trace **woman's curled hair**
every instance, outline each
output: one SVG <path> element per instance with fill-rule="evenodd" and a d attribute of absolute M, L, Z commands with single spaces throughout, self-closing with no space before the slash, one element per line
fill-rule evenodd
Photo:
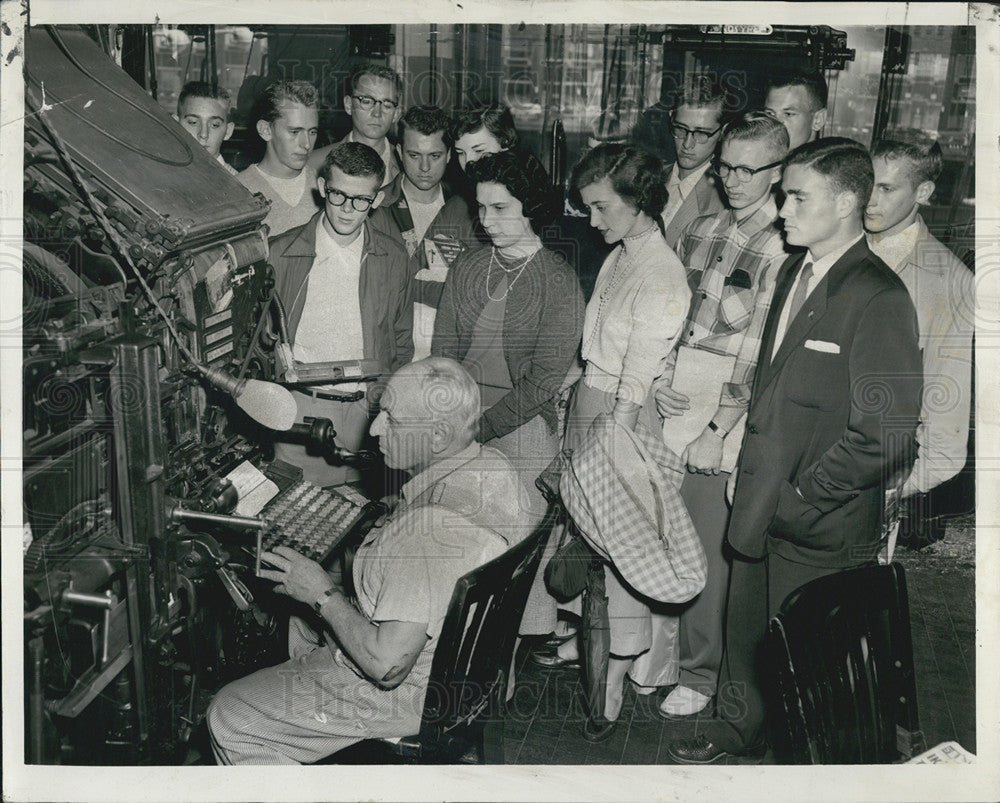
<path fill-rule="evenodd" d="M 512 196 L 521 202 L 524 216 L 528 219 L 534 232 L 539 235 L 543 228 L 554 221 L 561 205 L 557 188 L 552 187 L 548 174 L 539 160 L 530 153 L 509 151 L 505 151 L 493 154 L 487 154 L 467 165 L 467 176 L 473 184 L 488 182 L 504 185 Z"/>
<path fill-rule="evenodd" d="M 572 169 L 570 184 L 570 200 L 576 206 L 584 208 L 580 192 L 584 188 L 605 178 L 609 180 L 614 191 L 637 209 L 655 220 L 659 217 L 667 201 L 666 178 L 664 167 L 658 157 L 637 146 L 615 143 L 607 143 L 596 146 L 585 154 Z"/>
<path fill-rule="evenodd" d="M 483 128 L 490 133 L 504 150 L 517 149 L 519 144 L 519 139 L 512 114 L 509 106 L 496 102 L 469 109 L 459 111 L 455 113 L 452 133 L 455 140 L 466 134 L 476 133 Z"/>

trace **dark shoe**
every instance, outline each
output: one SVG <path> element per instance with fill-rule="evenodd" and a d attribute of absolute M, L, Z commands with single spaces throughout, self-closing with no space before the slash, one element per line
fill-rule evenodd
<path fill-rule="evenodd" d="M 529 655 L 529 660 L 538 666 L 547 669 L 581 669 L 580 658 L 572 659 L 562 658 L 555 652 L 532 651 Z"/>
<path fill-rule="evenodd" d="M 667 755 L 676 763 L 693 765 L 710 764 L 725 758 L 738 756 L 759 758 L 763 756 L 766 750 L 764 746 L 749 749 L 739 752 L 732 753 L 716 746 L 703 735 L 689 739 L 684 739 L 673 742 L 667 749 Z"/>
<path fill-rule="evenodd" d="M 617 720 L 613 721 L 609 721 L 601 717 L 598 722 L 588 717 L 583 728 L 583 738 L 589 742 L 595 743 L 604 741 L 611 736 L 617 724 Z"/>

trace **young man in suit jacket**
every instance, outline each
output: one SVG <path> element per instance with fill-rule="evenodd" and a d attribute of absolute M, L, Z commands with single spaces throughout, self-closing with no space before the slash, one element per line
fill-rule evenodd
<path fill-rule="evenodd" d="M 668 246 L 675 250 L 683 230 L 696 218 L 720 212 L 725 208 L 720 190 L 709 168 L 724 127 L 725 95 L 719 84 L 707 74 L 696 78 L 686 85 L 669 119 L 670 129 L 676 148 L 676 161 L 670 168 L 667 181 L 668 200 L 661 214 Z"/>
<path fill-rule="evenodd" d="M 715 716 L 699 736 L 673 743 L 667 751 L 678 763 L 708 764 L 731 755 L 761 755 L 764 751 L 764 705 L 756 665 L 768 622 L 790 592 L 816 578 L 874 562 L 879 545 L 886 480 L 913 464 L 922 379 L 915 310 L 903 282 L 867 248 L 861 221 L 874 182 L 870 156 L 860 144 L 844 138 L 827 138 L 803 145 L 788 157 L 781 184 L 785 200 L 780 211 L 788 244 L 808 249 L 788 259 L 782 268 L 764 333 L 738 470 L 727 540 L 734 553 L 727 606 L 726 640 Z"/>

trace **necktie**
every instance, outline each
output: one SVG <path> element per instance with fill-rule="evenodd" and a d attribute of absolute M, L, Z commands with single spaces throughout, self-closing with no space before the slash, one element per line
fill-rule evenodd
<path fill-rule="evenodd" d="M 791 301 L 786 327 L 787 328 L 791 326 L 809 294 L 809 283 L 812 277 L 813 263 L 807 263 L 802 267 L 796 289 Z"/>

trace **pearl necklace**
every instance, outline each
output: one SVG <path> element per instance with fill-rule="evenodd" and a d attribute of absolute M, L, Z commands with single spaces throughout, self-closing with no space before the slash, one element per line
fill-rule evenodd
<path fill-rule="evenodd" d="M 594 318 L 594 323 L 587 341 L 584 345 L 582 351 L 588 351 L 597 335 L 603 321 L 605 307 L 607 300 L 617 286 L 619 280 L 627 275 L 635 259 L 642 251 L 649 241 L 649 235 L 658 228 L 655 223 L 644 231 L 632 236 L 622 238 L 622 244 L 611 272 L 608 283 L 599 295 L 597 312 Z M 626 253 L 626 243 L 638 243 L 641 239 L 642 241 L 635 249 L 635 254 Z M 620 266 L 624 268 L 619 271 Z"/>
<path fill-rule="evenodd" d="M 496 248 L 492 247 L 490 261 L 488 265 L 486 281 L 486 294 L 488 299 L 492 301 L 500 301 L 505 300 L 511 290 L 524 271 L 526 266 L 537 254 L 540 249 L 536 250 L 531 254 L 518 266 L 511 268 L 507 268 L 500 261 L 496 259 Z M 495 262 L 507 275 L 508 279 L 513 272 L 517 274 L 511 279 L 503 295 L 497 298 L 491 295 L 490 290 L 490 279 L 492 267 Z"/>

